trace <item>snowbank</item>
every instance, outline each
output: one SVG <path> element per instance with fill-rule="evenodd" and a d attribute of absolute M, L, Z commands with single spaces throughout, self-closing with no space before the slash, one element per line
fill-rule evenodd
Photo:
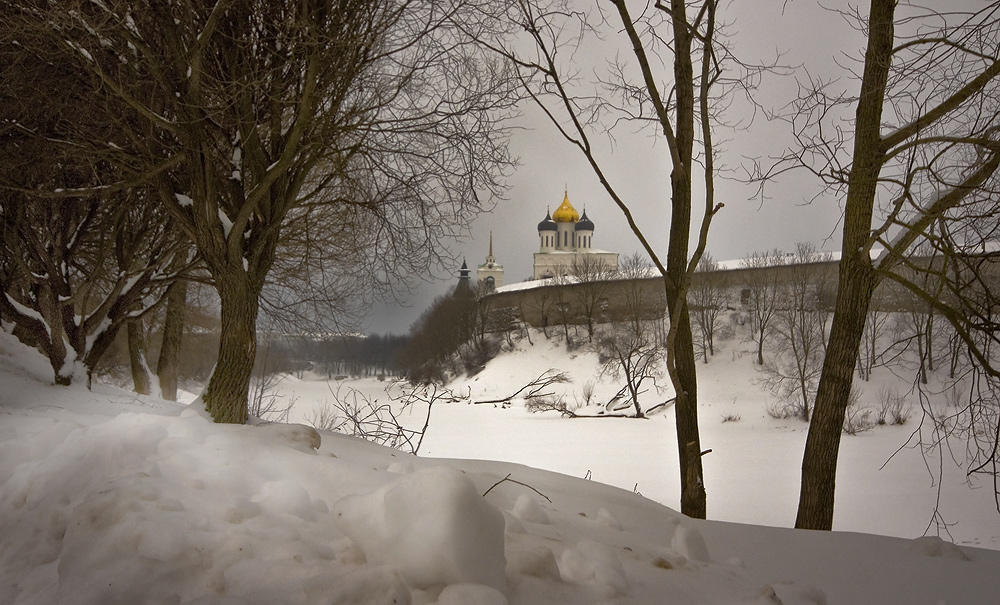
<path fill-rule="evenodd" d="M 52 387 L 0 354 L 0 578 L 0 603 L 181 603 L 290 603 L 483 605 L 589 603 L 890 603 L 979 602 L 1000 592 L 1000 553 L 924 540 L 916 542 L 856 534 L 805 532 L 692 520 L 634 493 L 594 482 L 506 462 L 418 458 L 348 437 L 296 425 L 229 426 L 213 424 L 194 408 L 105 388 Z"/>

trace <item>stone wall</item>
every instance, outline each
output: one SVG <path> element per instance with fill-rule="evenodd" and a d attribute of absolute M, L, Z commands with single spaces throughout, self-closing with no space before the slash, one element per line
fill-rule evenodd
<path fill-rule="evenodd" d="M 665 295 L 662 277 L 632 280 L 611 280 L 595 282 L 554 283 L 540 280 L 538 286 L 503 290 L 489 294 L 480 300 L 485 312 L 499 312 L 517 318 L 534 327 L 587 324 L 589 316 L 596 323 L 634 319 L 661 319 L 665 314 Z M 821 306 L 832 310 L 835 299 L 839 261 L 831 260 L 804 264 L 791 264 L 757 268 L 743 268 L 694 273 L 692 289 L 704 280 L 714 280 L 727 291 L 727 306 L 736 310 L 746 306 L 746 284 L 766 277 L 780 284 L 801 278 L 804 272 L 817 289 L 816 296 Z M 888 279 L 883 281 L 873 300 L 874 307 L 884 311 L 907 310 L 927 303 L 919 301 L 901 284 Z M 927 273 L 921 271 L 940 262 L 928 259 L 911 260 L 912 268 L 901 267 L 899 273 L 919 283 Z M 984 261 L 984 271 L 990 274 L 993 282 L 1000 282 L 1000 260 L 991 258 Z"/>

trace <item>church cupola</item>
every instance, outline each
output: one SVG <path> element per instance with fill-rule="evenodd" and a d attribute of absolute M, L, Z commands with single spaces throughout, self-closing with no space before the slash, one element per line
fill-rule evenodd
<path fill-rule="evenodd" d="M 537 229 L 539 232 L 546 231 L 557 231 L 557 224 L 553 221 L 549 212 L 547 212 L 545 219 L 538 223 Z"/>
<path fill-rule="evenodd" d="M 555 247 L 557 234 L 557 224 L 553 221 L 549 212 L 547 212 L 545 219 L 539 223 L 537 228 L 540 240 L 540 252 L 546 252 L 552 251 Z"/>
<path fill-rule="evenodd" d="M 552 219 L 556 224 L 557 229 L 555 250 L 571 251 L 576 247 L 575 230 L 575 224 L 580 218 L 578 213 L 569 201 L 568 191 L 564 193 L 564 199 L 560 205 L 552 215 Z"/>
<path fill-rule="evenodd" d="M 564 194 L 564 199 L 560 205 L 552 215 L 552 220 L 558 223 L 576 223 L 580 218 L 578 213 L 569 201 L 567 190 Z"/>
<path fill-rule="evenodd" d="M 586 215 L 585 209 L 580 219 L 575 225 L 575 233 L 574 235 L 576 248 L 584 250 L 591 248 L 591 244 L 594 228 L 594 224 Z"/>

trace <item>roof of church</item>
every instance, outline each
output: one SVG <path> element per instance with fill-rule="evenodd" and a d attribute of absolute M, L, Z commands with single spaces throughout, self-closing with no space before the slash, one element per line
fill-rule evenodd
<path fill-rule="evenodd" d="M 568 191 L 564 195 L 564 200 L 552 215 L 552 220 L 558 223 L 561 222 L 577 222 L 580 218 L 579 214 L 571 204 L 568 197 Z"/>
<path fill-rule="evenodd" d="M 594 231 L 594 223 L 588 218 L 586 214 L 586 210 L 585 209 L 577 224 L 576 222 L 575 229 L 577 231 L 581 231 L 585 230 Z"/>
<path fill-rule="evenodd" d="M 557 227 L 554 221 L 553 221 L 549 212 L 547 212 L 545 219 L 541 221 L 538 225 L 537 229 L 539 232 L 544 231 L 556 231 Z"/>

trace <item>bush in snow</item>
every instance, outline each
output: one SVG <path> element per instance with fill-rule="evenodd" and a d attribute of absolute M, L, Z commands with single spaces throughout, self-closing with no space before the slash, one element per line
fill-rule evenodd
<path fill-rule="evenodd" d="M 906 404 L 905 396 L 898 394 L 894 388 L 890 387 L 882 387 L 879 392 L 879 406 L 876 411 L 876 423 L 879 425 L 891 424 L 896 425 L 900 425 L 904 424 L 911 414 L 911 410 Z"/>
<path fill-rule="evenodd" d="M 342 433 L 412 453 L 417 453 L 429 424 L 432 405 L 439 401 L 453 401 L 459 399 L 451 390 L 433 384 L 413 386 L 397 395 L 389 394 L 395 385 L 390 385 L 386 390 L 388 401 L 380 403 L 377 399 L 373 400 L 360 391 L 341 385 L 335 390 L 328 384 L 334 402 L 314 409 L 306 418 L 306 422 L 317 429 Z M 396 413 L 419 404 L 427 407 L 423 426 L 419 429 L 408 428 L 400 423 Z"/>
<path fill-rule="evenodd" d="M 878 422 L 872 416 L 872 409 L 860 405 L 860 392 L 856 389 L 852 389 L 845 415 L 843 427 L 842 429 L 845 434 L 852 435 L 869 430 L 875 426 Z"/>

